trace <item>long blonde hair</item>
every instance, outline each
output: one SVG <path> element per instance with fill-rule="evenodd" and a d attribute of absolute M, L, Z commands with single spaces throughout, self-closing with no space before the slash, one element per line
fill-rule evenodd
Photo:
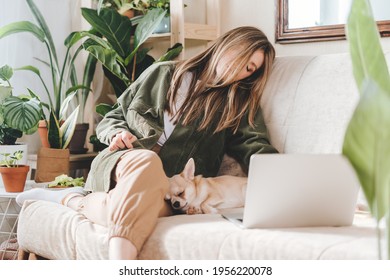
<path fill-rule="evenodd" d="M 222 112 L 214 132 L 218 132 L 230 127 L 236 132 L 243 116 L 249 111 L 248 122 L 253 128 L 255 115 L 260 105 L 260 99 L 271 70 L 275 55 L 275 50 L 262 31 L 254 27 L 245 26 L 236 28 L 226 33 L 219 38 L 208 48 L 198 55 L 185 61 L 179 62 L 176 67 L 172 78 L 172 82 L 167 95 L 167 109 L 171 114 L 175 104 L 177 95 L 185 73 L 190 72 L 192 76 L 186 99 L 174 116 L 175 122 L 179 117 L 183 125 L 187 125 L 201 117 L 198 131 L 208 128 L 217 115 Z M 234 81 L 235 77 L 239 71 L 245 67 L 253 53 L 261 49 L 264 53 L 264 63 L 249 77 L 239 81 Z M 215 75 L 218 62 L 221 58 L 233 50 L 240 50 L 239 54 L 231 61 L 229 68 L 224 71 L 224 78 L 216 79 Z"/>

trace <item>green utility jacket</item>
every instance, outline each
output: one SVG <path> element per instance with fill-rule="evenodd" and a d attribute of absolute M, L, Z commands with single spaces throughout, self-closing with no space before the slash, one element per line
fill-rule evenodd
<path fill-rule="evenodd" d="M 194 158 L 196 166 L 196 174 L 201 174 L 206 177 L 216 176 L 225 153 L 235 158 L 243 166 L 244 170 L 248 170 L 250 156 L 255 153 L 273 153 L 277 152 L 270 144 L 267 137 L 267 132 L 262 115 L 259 109 L 256 119 L 256 127 L 252 128 L 248 123 L 247 115 L 243 117 L 238 130 L 234 135 L 230 128 L 217 133 L 213 133 L 214 129 L 217 124 L 218 118 L 208 129 L 201 131 L 196 131 L 200 120 L 184 127 L 179 121 L 174 130 L 161 149 L 159 155 L 163 163 L 164 169 L 168 177 L 181 172 L 190 157 Z M 175 62 L 164 62 L 151 65 L 118 99 L 119 107 L 108 113 L 104 119 L 97 125 L 97 134 L 100 141 L 108 144 L 114 135 L 124 130 L 128 130 L 139 139 L 133 144 L 135 148 L 142 148 L 151 149 L 157 142 L 164 130 L 164 122 L 163 118 L 166 101 L 166 96 L 175 66 Z M 86 188 L 93 191 L 109 191 L 111 173 L 117 162 L 125 150 L 111 152 L 107 149 L 98 154 L 92 164 L 88 178 Z"/>

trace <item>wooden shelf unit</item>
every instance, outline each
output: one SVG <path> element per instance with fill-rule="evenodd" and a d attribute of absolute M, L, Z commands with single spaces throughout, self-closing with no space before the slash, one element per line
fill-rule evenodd
<path fill-rule="evenodd" d="M 170 5 L 171 33 L 154 34 L 148 39 L 148 43 L 153 43 L 162 40 L 170 40 L 171 46 L 177 43 L 181 43 L 183 46 L 183 50 L 179 57 L 179 60 L 185 58 L 185 43 L 186 39 L 196 40 L 200 40 L 208 42 L 214 40 L 220 36 L 220 0 L 206 0 L 206 15 L 209 11 L 214 17 L 216 24 L 202 24 L 186 22 L 184 14 L 184 3 L 183 0 L 171 0 Z M 185 9 L 189 9 L 192 7 L 186 7 Z"/>

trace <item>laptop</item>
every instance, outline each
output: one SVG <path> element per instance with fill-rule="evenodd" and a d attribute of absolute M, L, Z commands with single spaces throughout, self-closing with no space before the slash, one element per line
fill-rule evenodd
<path fill-rule="evenodd" d="M 352 167 L 347 159 L 341 155 L 326 154 L 316 155 L 288 154 L 256 154 L 251 157 L 250 162 L 246 195 L 245 207 L 221 213 L 223 217 L 243 228 L 274 228 L 297 227 L 333 226 L 347 226 L 352 225 L 360 183 Z"/>

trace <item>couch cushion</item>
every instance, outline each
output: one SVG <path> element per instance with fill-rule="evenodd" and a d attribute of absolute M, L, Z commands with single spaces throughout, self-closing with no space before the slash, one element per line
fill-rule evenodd
<path fill-rule="evenodd" d="M 145 244 L 139 255 L 139 259 L 377 259 L 377 242 L 374 221 L 366 215 L 355 215 L 354 225 L 350 227 L 328 227 L 306 228 L 276 229 L 260 229 L 242 230 L 217 214 L 209 215 L 183 215 L 160 218 L 154 231 Z M 20 246 L 24 249 L 50 259 L 108 259 L 108 229 L 101 226 L 93 224 L 80 214 L 68 208 L 53 203 L 42 201 L 29 201 L 24 204 L 18 229 Z"/>
<path fill-rule="evenodd" d="M 38 255 L 50 259 L 106 259 L 108 256 L 108 229 L 92 223 L 79 213 L 67 207 L 55 203 L 44 201 L 26 201 L 23 206 L 19 217 L 18 230 L 18 240 L 19 246 L 27 251 L 33 252 Z"/>
<path fill-rule="evenodd" d="M 289 153 L 340 153 L 345 129 L 358 100 L 359 96 L 353 76 L 349 54 L 336 54 L 332 55 L 291 57 L 277 57 L 273 71 L 262 98 L 262 105 L 265 121 L 270 133 L 271 142 L 280 152 Z"/>

